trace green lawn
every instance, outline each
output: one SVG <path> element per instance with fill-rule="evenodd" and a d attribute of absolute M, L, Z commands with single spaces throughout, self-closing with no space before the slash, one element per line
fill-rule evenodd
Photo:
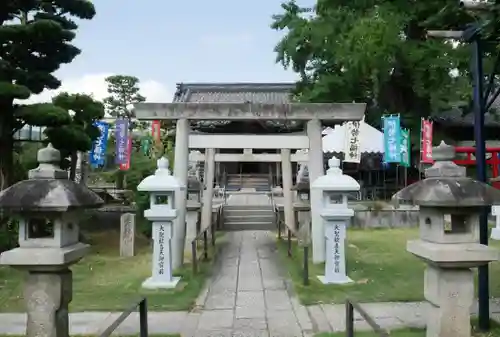
<path fill-rule="evenodd" d="M 423 289 L 424 263 L 406 251 L 406 240 L 418 238 L 418 229 L 392 229 L 362 230 L 357 229 L 347 231 L 347 267 L 348 275 L 356 282 L 346 285 L 324 285 L 317 279 L 317 275 L 324 275 L 324 265 L 314 265 L 310 262 L 310 286 L 302 286 L 302 250 L 294 241 L 293 250 L 293 256 L 290 260 L 286 255 L 287 247 L 286 238 L 278 243 L 280 254 L 291 276 L 296 291 L 302 303 L 307 305 L 319 303 L 343 303 L 347 296 L 355 300 L 362 302 L 395 301 L 416 301 L 423 300 Z M 490 292 L 492 297 L 500 297 L 500 263 L 491 263 L 490 268 Z M 500 247 L 499 242 L 491 241 L 492 246 Z"/>
<path fill-rule="evenodd" d="M 198 274 L 193 275 L 190 263 L 174 273 L 182 278 L 175 289 L 150 291 L 141 289 L 142 282 L 151 275 L 151 249 L 148 241 L 143 238 L 136 238 L 137 254 L 133 257 L 119 257 L 119 232 L 108 232 L 99 234 L 94 234 L 90 237 L 92 252 L 81 261 L 72 267 L 73 273 L 73 299 L 70 305 L 70 310 L 74 312 L 83 311 L 122 311 L 129 307 L 132 302 L 142 295 L 148 298 L 148 309 L 154 311 L 166 311 L 189 310 L 193 305 L 211 272 L 213 260 L 200 264 Z M 25 307 L 22 295 L 23 273 L 8 267 L 0 267 L 0 312 L 23 312 Z M 211 249 L 209 256 L 214 255 Z M 219 243 L 223 240 L 218 238 Z"/>
<path fill-rule="evenodd" d="M 425 337 L 425 330 L 407 329 L 402 330 L 397 330 L 391 331 L 390 336 L 393 337 Z M 361 331 L 355 331 L 355 337 L 379 337 L 379 335 L 373 332 Z M 347 333 L 344 332 L 340 333 L 324 333 L 316 334 L 315 337 L 345 337 Z"/>
<path fill-rule="evenodd" d="M 492 321 L 491 330 L 485 333 L 478 332 L 476 329 L 476 321 L 472 319 L 472 337 L 500 337 L 500 327 L 498 323 Z M 390 331 L 390 337 L 425 337 L 425 330 L 421 329 L 402 329 L 394 330 Z M 380 337 L 373 332 L 369 331 L 355 331 L 355 337 Z M 340 333 L 320 333 L 315 335 L 315 337 L 345 337 L 347 333 L 344 332 Z"/>
<path fill-rule="evenodd" d="M 149 334 L 150 337 L 181 337 L 181 335 L 179 334 Z M 0 335 L 0 337 L 23 337 L 25 336 L 7 335 Z M 120 336 L 112 335 L 115 337 L 139 337 L 139 335 L 127 336 Z M 72 336 L 73 337 L 93 337 L 95 336 L 76 335 Z"/>

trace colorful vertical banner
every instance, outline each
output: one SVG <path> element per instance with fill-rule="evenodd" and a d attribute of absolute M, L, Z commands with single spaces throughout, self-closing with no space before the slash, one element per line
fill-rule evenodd
<path fill-rule="evenodd" d="M 433 163 L 432 156 L 432 152 L 433 130 L 433 122 L 429 120 L 421 119 L 421 154 L 420 163 Z"/>
<path fill-rule="evenodd" d="M 384 161 L 387 163 L 401 163 L 401 140 L 400 142 L 401 134 L 400 118 L 399 114 L 394 116 L 383 116 L 382 119 L 383 123 L 384 139 Z"/>
<path fill-rule="evenodd" d="M 345 124 L 345 133 L 344 158 L 344 162 L 360 163 L 361 159 L 360 134 L 360 129 L 361 121 L 350 121 Z"/>
<path fill-rule="evenodd" d="M 161 125 L 159 120 L 154 120 L 152 123 L 152 136 L 154 141 L 156 142 L 160 142 L 161 140 Z"/>
<path fill-rule="evenodd" d="M 410 167 L 411 161 L 411 157 L 410 159 L 411 153 L 410 131 L 411 130 L 405 129 L 401 129 L 400 133 L 401 137 L 401 165 L 402 165 L 406 167 Z"/>
<path fill-rule="evenodd" d="M 120 170 L 125 171 L 129 169 L 130 168 L 130 164 L 132 148 L 132 136 L 128 137 L 126 155 L 126 161 L 124 164 L 120 164 Z"/>
<path fill-rule="evenodd" d="M 151 148 L 152 143 L 152 139 L 151 139 L 148 137 L 143 137 L 145 138 L 141 139 L 141 149 L 144 155 L 148 155 Z"/>
<path fill-rule="evenodd" d="M 94 167 L 103 166 L 105 162 L 107 146 L 108 137 L 109 129 L 109 124 L 105 122 L 101 121 L 97 121 L 93 124 L 99 129 L 100 135 L 96 139 L 93 144 L 92 148 L 89 155 L 89 161 L 91 166 Z"/>
<path fill-rule="evenodd" d="M 127 160 L 128 135 L 128 119 L 116 119 L 115 130 L 116 150 L 115 163 L 119 165 L 126 164 Z"/>

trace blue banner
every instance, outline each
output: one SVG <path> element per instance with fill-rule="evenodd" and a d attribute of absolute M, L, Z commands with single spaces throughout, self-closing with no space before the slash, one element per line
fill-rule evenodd
<path fill-rule="evenodd" d="M 128 120 L 124 119 L 116 119 L 115 130 L 116 152 L 115 159 L 115 163 L 119 165 L 126 164 L 128 160 L 127 156 L 128 140 Z"/>
<path fill-rule="evenodd" d="M 90 159 L 89 161 L 91 166 L 95 167 L 99 166 L 103 166 L 105 162 L 107 145 L 109 129 L 109 124 L 105 122 L 101 121 L 97 121 L 93 124 L 99 129 L 100 133 L 99 137 L 97 137 L 93 144 L 92 148 L 89 155 Z"/>
<path fill-rule="evenodd" d="M 384 138 L 384 161 L 388 163 L 400 163 L 402 158 L 401 157 L 401 134 L 400 119 L 399 115 L 395 116 L 386 116 L 382 117 L 383 122 Z"/>

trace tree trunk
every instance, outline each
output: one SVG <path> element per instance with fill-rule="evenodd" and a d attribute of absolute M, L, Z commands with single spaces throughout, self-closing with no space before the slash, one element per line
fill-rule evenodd
<path fill-rule="evenodd" d="M 77 152 L 72 152 L 70 158 L 70 173 L 69 178 L 71 181 L 75 181 L 76 176 L 76 172 L 78 157 Z"/>
<path fill-rule="evenodd" d="M 12 126 L 10 116 L 9 116 L 11 112 L 7 110 L 1 111 L 0 116 L 0 191 L 10 186 L 14 182 L 13 169 L 13 147 L 14 145 L 12 133 Z M 2 119 L 2 113 L 4 116 Z M 2 106 L 0 103 L 0 107 Z"/>
<path fill-rule="evenodd" d="M 116 175 L 116 188 L 119 189 L 123 189 L 125 184 L 124 185 L 125 176 L 125 172 L 120 170 L 119 170 Z"/>

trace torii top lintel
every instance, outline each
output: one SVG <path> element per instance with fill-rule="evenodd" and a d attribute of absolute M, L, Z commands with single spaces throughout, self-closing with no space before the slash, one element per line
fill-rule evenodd
<path fill-rule="evenodd" d="M 135 115 L 139 120 L 175 120 L 179 119 L 202 120 L 308 120 L 315 119 L 340 122 L 347 121 L 353 121 L 362 119 L 366 109 L 366 103 L 287 103 L 283 104 L 257 103 L 224 103 L 219 102 L 215 103 L 139 103 L 134 105 Z"/>

